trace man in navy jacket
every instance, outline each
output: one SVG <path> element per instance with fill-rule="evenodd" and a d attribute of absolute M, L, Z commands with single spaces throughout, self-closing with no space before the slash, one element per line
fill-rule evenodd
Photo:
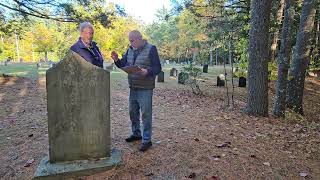
<path fill-rule="evenodd" d="M 87 61 L 96 66 L 103 68 L 103 58 L 101 53 L 98 47 L 97 48 L 97 43 L 92 40 L 93 38 L 94 30 L 92 25 L 88 22 L 84 22 L 80 24 L 79 28 L 80 32 L 80 36 L 77 42 L 73 45 L 72 45 L 70 49 L 75 52 L 77 53 Z"/>

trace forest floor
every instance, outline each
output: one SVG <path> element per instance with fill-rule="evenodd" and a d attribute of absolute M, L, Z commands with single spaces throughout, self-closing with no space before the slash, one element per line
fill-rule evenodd
<path fill-rule="evenodd" d="M 305 117 L 288 111 L 285 119 L 277 118 L 272 115 L 272 110 L 274 95 L 274 82 L 270 82 L 269 99 L 269 117 L 254 117 L 243 113 L 246 103 L 246 88 L 235 87 L 234 98 L 234 107 L 227 107 L 226 87 L 217 87 L 214 75 L 205 77 L 201 82 L 200 86 L 203 92 L 201 96 L 193 95 L 188 86 L 180 85 L 174 77 L 167 77 L 168 71 L 166 70 L 165 83 L 157 83 L 154 93 L 153 147 L 144 153 L 138 151 L 139 143 L 127 143 L 123 140 L 130 134 L 130 123 L 128 115 L 128 90 L 126 76 L 122 73 L 112 73 L 111 92 L 111 98 L 112 148 L 120 150 L 122 154 L 123 164 L 110 170 L 90 176 L 74 178 L 84 180 L 101 179 L 242 179 L 320 179 L 320 80 L 315 78 L 307 78 L 305 87 L 304 102 Z M 32 179 L 40 160 L 48 154 L 48 139 L 45 78 L 32 79 L 20 77 L 0 77 L 0 179 Z"/>

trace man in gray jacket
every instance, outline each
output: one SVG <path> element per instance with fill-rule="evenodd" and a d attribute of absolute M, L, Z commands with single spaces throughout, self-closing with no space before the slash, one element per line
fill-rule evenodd
<path fill-rule="evenodd" d="M 111 56 L 114 61 L 116 66 L 120 68 L 128 66 L 138 66 L 142 69 L 138 73 L 132 74 L 128 74 L 128 79 L 130 91 L 129 100 L 129 113 L 131 122 L 132 132 L 131 136 L 126 139 L 127 142 L 137 141 L 143 139 L 139 150 L 143 152 L 149 149 L 152 145 L 151 139 L 152 133 L 152 102 L 153 90 L 155 87 L 155 78 L 157 74 L 161 71 L 161 66 L 156 46 L 153 45 L 142 39 L 142 36 L 140 32 L 136 30 L 129 32 L 130 46 L 126 52 L 121 59 L 118 58 L 118 54 L 113 51 Z M 141 111 L 142 123 L 143 129 L 141 134 L 140 125 L 140 112 Z"/>

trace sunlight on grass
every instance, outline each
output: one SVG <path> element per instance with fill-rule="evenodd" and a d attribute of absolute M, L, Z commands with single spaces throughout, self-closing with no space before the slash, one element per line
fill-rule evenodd
<path fill-rule="evenodd" d="M 43 64 L 43 66 L 38 69 L 37 70 L 36 63 L 14 63 L 6 66 L 2 65 L 0 67 L 0 74 L 5 74 L 13 76 L 25 77 L 35 79 L 39 77 L 44 77 L 46 73 L 46 71 L 51 67 L 47 64 Z M 220 74 L 224 74 L 224 71 L 223 66 L 209 66 L 208 73 L 202 73 L 202 77 L 198 80 L 206 80 L 207 78 L 211 79 L 216 77 L 216 76 Z M 112 77 L 113 79 L 122 78 L 126 78 L 126 73 L 122 71 L 123 70 L 117 68 L 117 69 L 111 71 Z M 171 68 L 176 68 L 180 73 L 183 67 L 182 65 L 177 64 L 175 65 L 166 65 L 161 68 L 167 73 L 169 72 Z M 227 68 L 228 76 L 229 76 L 231 68 L 229 67 L 225 67 Z M 198 67 L 202 69 L 202 66 L 196 66 Z"/>

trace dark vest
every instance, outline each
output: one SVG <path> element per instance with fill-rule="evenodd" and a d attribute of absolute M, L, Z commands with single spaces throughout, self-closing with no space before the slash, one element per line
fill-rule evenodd
<path fill-rule="evenodd" d="M 146 42 L 142 49 L 136 50 L 138 53 L 136 60 L 134 62 L 134 50 L 131 48 L 128 49 L 127 58 L 127 62 L 131 65 L 136 65 L 143 68 L 148 69 L 152 68 L 151 67 L 151 61 L 149 57 L 150 51 L 153 45 L 150 44 Z M 154 89 L 155 85 L 155 76 L 150 76 L 144 77 L 140 75 L 128 74 L 128 77 L 129 87 L 135 89 Z"/>

